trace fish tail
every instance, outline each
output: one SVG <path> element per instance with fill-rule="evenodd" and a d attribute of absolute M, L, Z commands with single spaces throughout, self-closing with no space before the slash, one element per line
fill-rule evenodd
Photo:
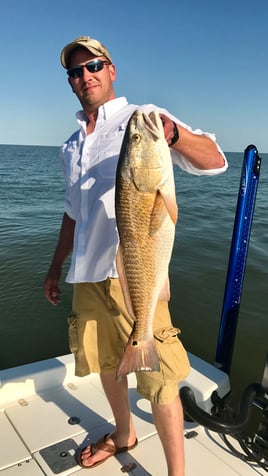
<path fill-rule="evenodd" d="M 119 380 L 124 376 L 132 372 L 143 371 L 159 371 L 160 368 L 159 363 L 159 358 L 155 346 L 154 337 L 146 341 L 138 341 L 130 337 L 124 353 L 116 371 L 116 379 Z"/>

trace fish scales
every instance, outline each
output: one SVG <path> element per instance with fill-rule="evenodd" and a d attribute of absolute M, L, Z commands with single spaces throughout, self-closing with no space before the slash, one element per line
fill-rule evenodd
<path fill-rule="evenodd" d="M 119 158 L 116 181 L 116 218 L 120 241 L 117 262 L 119 277 L 128 311 L 135 321 L 132 333 L 117 371 L 117 378 L 131 372 L 143 370 L 150 371 L 159 369 L 159 361 L 155 347 L 152 327 L 155 308 L 164 288 L 165 299 L 169 298 L 167 289 L 168 279 L 168 269 L 173 246 L 177 211 L 172 163 L 168 146 L 165 140 L 162 124 L 159 116 L 155 111 L 148 116 L 140 111 L 136 111 L 131 117 L 126 131 Z"/>

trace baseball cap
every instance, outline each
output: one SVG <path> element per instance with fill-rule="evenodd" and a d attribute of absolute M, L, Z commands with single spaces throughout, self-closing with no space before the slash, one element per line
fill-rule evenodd
<path fill-rule="evenodd" d="M 93 54 L 97 56 L 105 56 L 108 60 L 112 62 L 112 60 L 109 52 L 101 42 L 88 36 L 80 36 L 64 47 L 61 53 L 60 59 L 62 64 L 64 68 L 68 69 L 69 65 L 70 56 L 74 49 L 81 47 L 85 48 Z"/>

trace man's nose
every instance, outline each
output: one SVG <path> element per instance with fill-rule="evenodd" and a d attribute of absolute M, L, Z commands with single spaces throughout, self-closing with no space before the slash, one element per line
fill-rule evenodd
<path fill-rule="evenodd" d="M 93 73 L 89 71 L 88 70 L 85 65 L 82 65 L 82 67 L 83 79 L 86 80 L 90 77 L 91 77 Z"/>

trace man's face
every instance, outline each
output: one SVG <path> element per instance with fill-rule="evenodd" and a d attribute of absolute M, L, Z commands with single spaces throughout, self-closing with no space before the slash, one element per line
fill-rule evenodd
<path fill-rule="evenodd" d="M 77 78 L 73 78 L 69 77 L 68 79 L 73 91 L 77 96 L 86 112 L 93 112 L 101 105 L 110 100 L 115 98 L 113 86 L 116 76 L 115 68 L 114 65 L 104 64 L 103 69 L 97 72 L 90 73 L 86 68 L 82 68 L 83 73 L 81 77 Z M 103 57 L 96 57 L 84 48 L 77 48 L 73 53 L 70 60 L 69 69 L 78 65 L 84 65 L 90 61 L 95 60 L 99 60 L 107 61 L 107 58 Z"/>

